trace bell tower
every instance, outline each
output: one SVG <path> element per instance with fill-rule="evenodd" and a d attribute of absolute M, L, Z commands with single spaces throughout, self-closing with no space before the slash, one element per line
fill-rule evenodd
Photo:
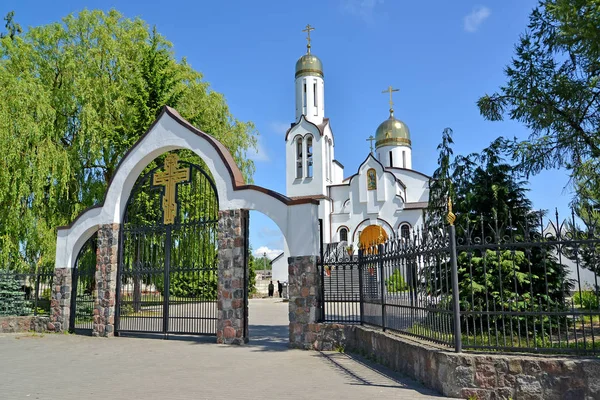
<path fill-rule="evenodd" d="M 295 106 L 295 120 L 298 121 L 303 114 L 307 120 L 316 124 L 322 124 L 324 117 L 324 91 L 323 68 L 321 60 L 311 53 L 311 43 L 310 32 L 315 29 L 308 24 L 303 31 L 307 33 L 307 52 L 296 62 L 295 75 Z"/>

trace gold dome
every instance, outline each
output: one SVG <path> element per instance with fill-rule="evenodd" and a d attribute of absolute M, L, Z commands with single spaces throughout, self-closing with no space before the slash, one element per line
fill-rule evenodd
<path fill-rule="evenodd" d="M 411 144 L 409 129 L 405 123 L 393 117 L 392 113 L 389 118 L 379 125 L 377 129 L 375 138 L 376 142 L 375 146 L 377 147 L 393 145 L 405 145 L 410 146 Z"/>
<path fill-rule="evenodd" d="M 323 77 L 323 68 L 321 60 L 316 56 L 312 54 L 308 53 L 299 58 L 296 64 L 295 71 L 295 77 L 306 76 L 306 75 Z"/>

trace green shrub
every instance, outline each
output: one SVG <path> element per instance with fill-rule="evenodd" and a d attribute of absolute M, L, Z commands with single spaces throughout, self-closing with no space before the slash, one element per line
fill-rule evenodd
<path fill-rule="evenodd" d="M 578 292 L 573 296 L 573 300 L 575 304 L 586 310 L 596 310 L 600 309 L 600 295 L 593 290 L 583 290 L 585 291 Z"/>
<path fill-rule="evenodd" d="M 170 275 L 170 289 L 169 293 L 170 297 L 189 298 L 208 300 L 216 300 L 217 296 L 217 270 L 206 270 L 208 271 L 189 273 L 178 273 Z M 164 296 L 164 283 L 162 279 L 158 279 L 155 284 L 160 293 Z"/>
<path fill-rule="evenodd" d="M 407 290 L 408 286 L 405 281 L 399 269 L 395 269 L 393 273 L 390 278 L 386 280 L 386 284 L 388 293 L 401 292 Z"/>
<path fill-rule="evenodd" d="M 12 275 L 0 273 L 0 316 L 23 316 L 30 315 L 32 311 L 28 305 L 28 301 L 25 300 L 25 293 L 21 290 L 22 283 Z"/>

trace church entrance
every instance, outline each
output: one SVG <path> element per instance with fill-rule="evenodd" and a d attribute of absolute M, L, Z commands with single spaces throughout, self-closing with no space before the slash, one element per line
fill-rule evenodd
<path fill-rule="evenodd" d="M 376 225 L 370 225 L 363 230 L 360 235 L 359 239 L 360 247 L 363 248 L 367 248 L 378 245 L 387 242 L 388 236 L 383 227 Z"/>
<path fill-rule="evenodd" d="M 187 151 L 167 153 L 151 163 L 135 184 L 127 203 L 120 233 L 120 242 L 115 330 L 118 334 L 131 332 L 144 333 L 217 335 L 217 275 L 218 264 L 217 227 L 219 215 L 218 197 L 214 181 L 204 168 L 185 159 L 197 159 Z"/>

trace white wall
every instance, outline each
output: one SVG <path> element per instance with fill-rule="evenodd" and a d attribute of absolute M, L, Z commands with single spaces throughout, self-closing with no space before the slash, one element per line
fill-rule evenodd
<path fill-rule="evenodd" d="M 412 169 L 412 151 L 409 146 L 401 145 L 395 145 L 393 146 L 385 146 L 377 148 L 378 160 L 386 167 L 392 167 L 401 168 Z M 389 154 L 391 150 L 392 153 L 393 165 L 390 165 L 390 158 Z"/>
<path fill-rule="evenodd" d="M 399 224 L 408 223 L 413 227 L 423 224 L 422 209 L 404 209 L 404 203 L 397 193 L 403 193 L 404 189 L 396 180 L 394 175 L 388 171 L 384 173 L 383 167 L 370 155 L 359 168 L 358 174 L 351 178 L 348 185 L 330 187 L 329 193 L 333 202 L 333 213 L 331 217 L 331 234 L 327 239 L 331 242 L 339 242 L 338 229 L 343 226 L 349 229 L 348 238 L 354 245 L 358 246 L 358 232 L 372 224 L 382 226 L 390 238 L 398 235 Z M 407 180 L 412 186 L 407 185 L 406 193 L 412 193 L 413 197 L 427 200 L 428 196 L 424 188 L 425 176 L 408 170 L 409 177 Z M 375 169 L 378 177 L 377 190 L 367 190 L 366 172 L 371 168 Z"/>

